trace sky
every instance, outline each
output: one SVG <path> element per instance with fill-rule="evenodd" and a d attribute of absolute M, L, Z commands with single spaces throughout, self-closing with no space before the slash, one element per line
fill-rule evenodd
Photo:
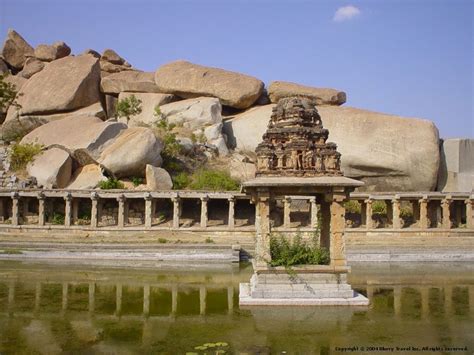
<path fill-rule="evenodd" d="M 190 0 L 148 1 L 0 0 L 0 38 L 5 37 L 9 27 L 15 29 L 33 46 L 44 43 L 49 44 L 59 40 L 65 41 L 77 55 L 89 47 L 100 52 L 111 47 L 135 67 L 147 71 L 154 71 L 161 65 L 178 59 L 253 75 L 268 84 L 275 80 L 289 81 L 311 86 L 335 88 L 347 92 L 346 105 L 390 114 L 434 120 L 442 138 L 468 137 L 474 138 L 473 62 L 474 56 L 474 0 L 374 0 L 368 1 L 310 0 Z"/>

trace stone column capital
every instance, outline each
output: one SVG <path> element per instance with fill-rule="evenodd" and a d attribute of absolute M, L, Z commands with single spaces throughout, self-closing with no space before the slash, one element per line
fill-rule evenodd
<path fill-rule="evenodd" d="M 205 200 L 207 202 L 209 200 L 209 196 L 207 195 L 203 195 L 205 196 L 201 196 L 200 199 L 200 200 L 204 202 Z"/>
<path fill-rule="evenodd" d="M 64 200 L 67 201 L 71 201 L 72 199 L 72 195 L 69 191 L 64 197 Z"/>
<path fill-rule="evenodd" d="M 145 192 L 144 199 L 147 201 L 151 201 L 153 198 L 151 194 L 152 193 L 147 192 L 146 194 Z"/>
<path fill-rule="evenodd" d="M 125 195 L 121 194 L 115 199 L 119 202 L 124 202 L 126 200 Z"/>
<path fill-rule="evenodd" d="M 99 197 L 98 193 L 94 191 L 94 192 L 91 193 L 90 198 L 93 200 L 97 201 L 99 198 Z"/>
<path fill-rule="evenodd" d="M 17 191 L 13 191 L 11 194 L 11 198 L 14 199 L 19 199 L 20 197 L 19 193 Z"/>
<path fill-rule="evenodd" d="M 39 192 L 37 195 L 37 199 L 40 200 L 44 200 L 46 197 L 44 193 L 43 192 Z"/>
<path fill-rule="evenodd" d="M 233 196 L 228 197 L 228 201 L 231 202 L 235 202 L 236 201 L 236 197 L 232 195 Z"/>

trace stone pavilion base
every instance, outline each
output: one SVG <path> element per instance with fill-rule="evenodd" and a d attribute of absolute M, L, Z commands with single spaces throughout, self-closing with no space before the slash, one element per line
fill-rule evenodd
<path fill-rule="evenodd" d="M 355 306 L 369 306 L 369 300 L 364 296 L 354 291 L 347 282 L 348 267 L 337 267 L 325 266 L 317 266 L 298 268 L 287 270 L 279 267 L 275 268 L 269 268 L 261 267 L 256 270 L 249 283 L 240 283 L 239 304 L 245 306 L 281 305 L 296 306 L 314 305 Z"/>

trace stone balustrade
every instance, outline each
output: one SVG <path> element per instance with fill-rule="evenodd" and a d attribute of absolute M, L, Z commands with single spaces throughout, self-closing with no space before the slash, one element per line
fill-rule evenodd
<path fill-rule="evenodd" d="M 255 207 L 246 194 L 234 192 L 176 191 L 157 191 L 151 192 L 120 190 L 33 190 L 0 190 L 0 228 L 27 228 L 46 229 L 63 228 L 94 230 L 179 230 L 184 229 L 201 230 L 252 231 L 255 227 Z M 350 194 L 351 206 L 346 211 L 346 231 L 419 231 L 474 230 L 474 195 L 467 193 L 454 193 L 450 194 L 434 192 L 421 193 L 354 193 Z M 273 231 L 309 231 L 318 226 L 318 215 L 321 205 L 317 198 L 308 196 L 283 196 L 277 198 L 275 205 L 271 207 L 270 215 Z"/>

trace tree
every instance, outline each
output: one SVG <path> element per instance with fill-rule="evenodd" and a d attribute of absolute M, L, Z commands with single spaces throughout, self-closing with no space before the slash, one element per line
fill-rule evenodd
<path fill-rule="evenodd" d="M 127 125 L 131 117 L 139 114 L 143 111 L 142 110 L 141 106 L 142 102 L 141 100 L 136 98 L 134 94 L 130 96 L 121 100 L 117 103 L 116 111 L 118 116 L 121 117 L 125 117 L 127 120 Z"/>
<path fill-rule="evenodd" d="M 19 108 L 20 106 L 15 100 L 16 95 L 17 97 L 17 92 L 16 87 L 14 84 L 6 82 L 5 79 L 8 74 L 0 74 L 0 111 L 2 111 L 6 109 L 11 105 L 13 105 Z"/>

